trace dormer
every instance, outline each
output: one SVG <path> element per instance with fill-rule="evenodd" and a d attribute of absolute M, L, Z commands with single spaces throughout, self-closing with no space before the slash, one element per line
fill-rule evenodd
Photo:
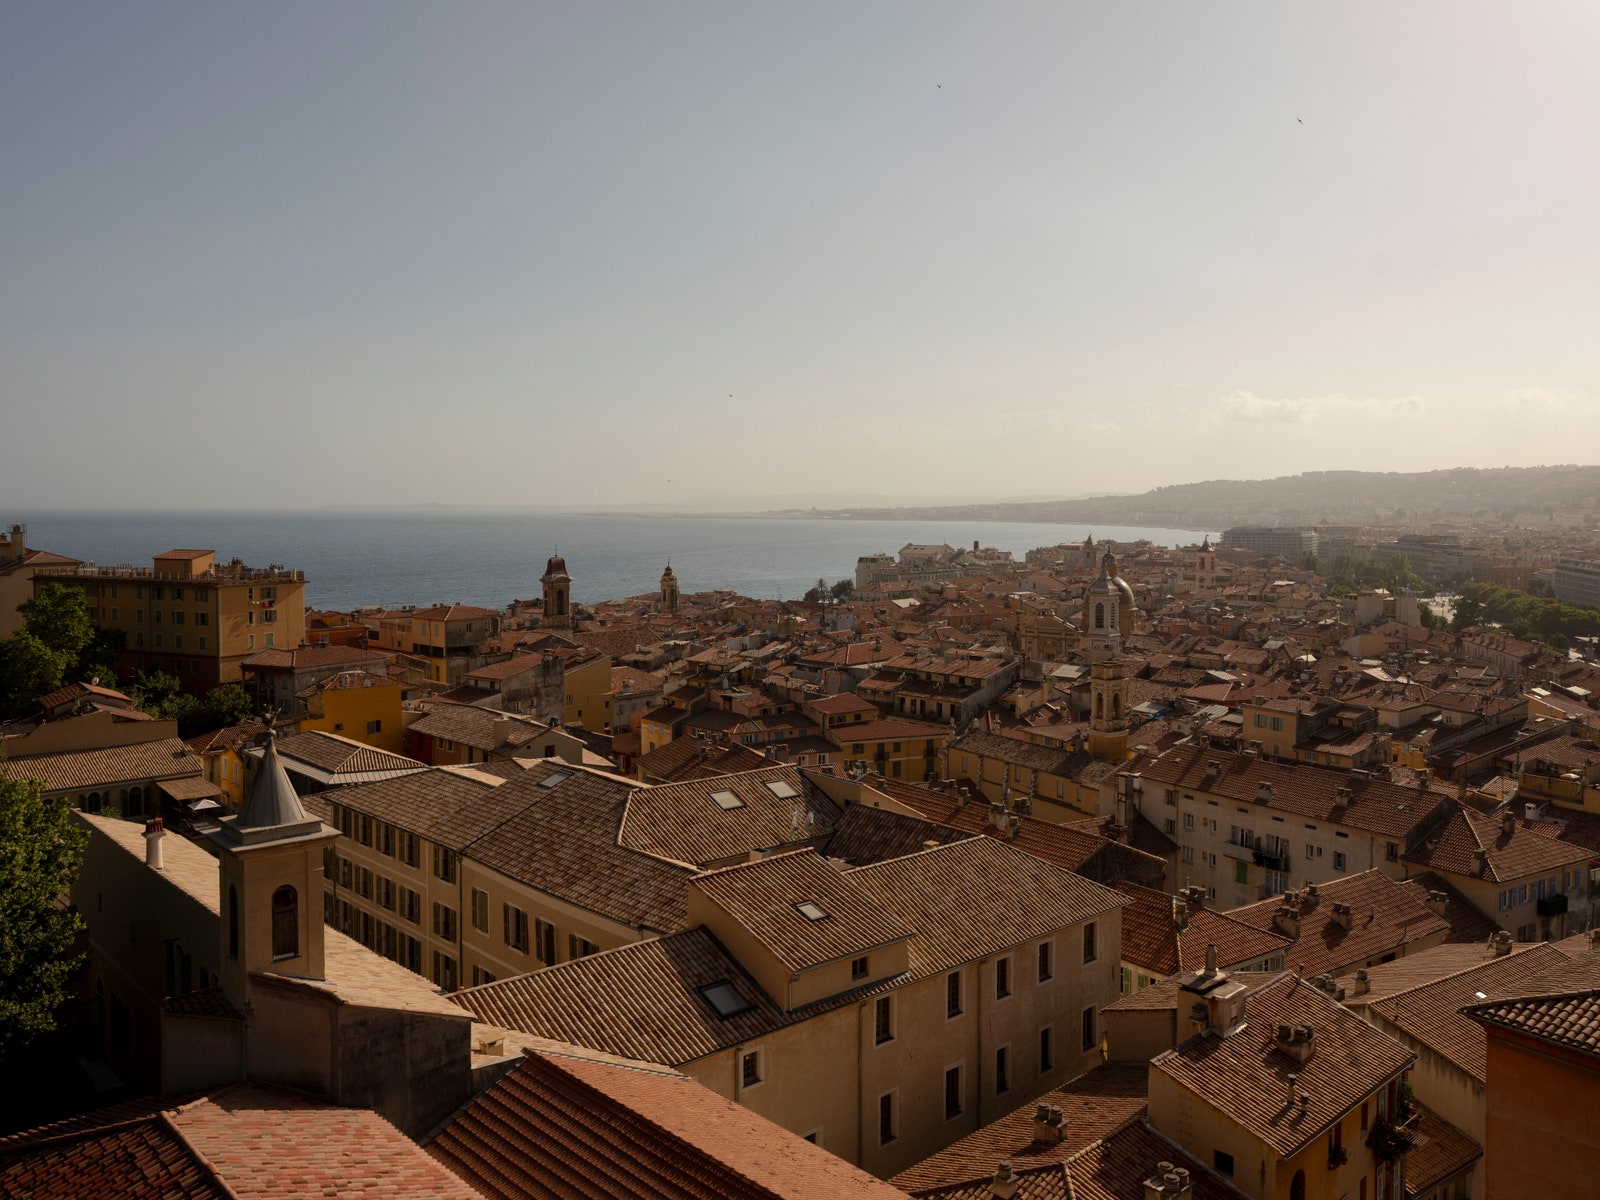
<path fill-rule="evenodd" d="M 909 968 L 909 944 L 914 932 L 810 849 L 708 872 L 691 880 L 688 886 L 688 921 L 710 931 L 780 1007 L 789 1010 L 903 975 Z"/>

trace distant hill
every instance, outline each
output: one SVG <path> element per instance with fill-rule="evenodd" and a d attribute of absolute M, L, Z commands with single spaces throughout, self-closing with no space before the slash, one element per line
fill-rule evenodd
<path fill-rule="evenodd" d="M 852 508 L 811 514 L 853 519 L 968 520 L 1115 524 L 1218 529 L 1245 523 L 1288 524 L 1413 522 L 1430 519 L 1488 518 L 1600 508 L 1600 466 L 1568 465 L 1493 469 L 1460 468 L 1419 473 L 1326 471 L 1260 480 L 1218 480 L 1167 486 L 1140 494 L 1021 502 L 968 503 L 932 506 Z"/>

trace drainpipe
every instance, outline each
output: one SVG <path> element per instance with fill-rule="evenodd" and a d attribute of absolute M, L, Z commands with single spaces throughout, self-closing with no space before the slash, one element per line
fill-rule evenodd
<path fill-rule="evenodd" d="M 869 1115 L 870 1107 L 867 1102 L 864 1066 L 865 1052 L 865 1035 L 867 1002 L 863 1000 L 858 1003 L 858 1036 L 856 1046 L 856 1065 L 858 1080 L 858 1151 L 856 1163 L 864 1169 L 869 1137 Z"/>

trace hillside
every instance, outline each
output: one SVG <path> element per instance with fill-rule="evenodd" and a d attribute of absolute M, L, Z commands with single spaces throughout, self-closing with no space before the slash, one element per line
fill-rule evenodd
<path fill-rule="evenodd" d="M 1259 480 L 1216 480 L 1160 487 L 1141 494 L 1007 503 L 968 503 L 938 506 L 856 508 L 809 514 L 851 519 L 970 520 L 1121 524 L 1215 529 L 1243 523 L 1293 524 L 1382 522 L 1393 520 L 1504 518 L 1519 513 L 1600 510 L 1600 466 L 1565 465 L 1490 469 L 1460 468 L 1420 473 L 1327 471 Z"/>

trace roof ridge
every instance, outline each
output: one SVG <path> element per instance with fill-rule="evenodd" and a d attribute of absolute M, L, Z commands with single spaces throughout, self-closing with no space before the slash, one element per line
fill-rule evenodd
<path fill-rule="evenodd" d="M 168 1112 L 162 1109 L 157 1115 L 157 1119 L 179 1142 L 196 1161 L 213 1184 L 220 1189 L 229 1200 L 240 1200 L 239 1194 L 227 1183 L 220 1170 L 192 1141 Z"/>

